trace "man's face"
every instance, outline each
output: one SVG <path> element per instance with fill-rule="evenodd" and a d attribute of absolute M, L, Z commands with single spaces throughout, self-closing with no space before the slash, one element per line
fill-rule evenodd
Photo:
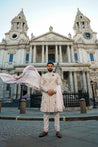
<path fill-rule="evenodd" d="M 52 64 L 48 64 L 47 68 L 49 72 L 52 72 L 53 70 L 53 65 Z"/>

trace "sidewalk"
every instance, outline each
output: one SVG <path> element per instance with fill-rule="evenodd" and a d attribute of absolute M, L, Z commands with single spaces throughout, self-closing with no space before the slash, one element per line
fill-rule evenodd
<path fill-rule="evenodd" d="M 1 110 L 0 115 L 0 119 L 11 120 L 27 120 L 36 121 L 43 120 L 43 113 L 39 111 L 41 110 L 38 108 L 26 108 L 26 113 L 24 114 L 20 114 L 20 110 L 16 107 L 2 107 Z M 87 110 L 87 113 L 84 113 L 84 114 L 79 111 L 72 111 L 66 110 L 65 112 L 61 113 L 60 114 L 60 120 L 63 121 L 70 121 L 85 120 L 98 120 L 98 108 L 94 109 L 92 108 L 91 110 Z M 54 119 L 54 118 L 53 114 L 50 114 L 50 121 L 53 121 Z"/>

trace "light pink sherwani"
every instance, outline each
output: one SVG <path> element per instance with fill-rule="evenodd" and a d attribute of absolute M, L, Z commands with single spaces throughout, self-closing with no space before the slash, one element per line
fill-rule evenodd
<path fill-rule="evenodd" d="M 57 92 L 56 92 L 58 84 L 61 88 L 62 81 L 61 83 L 61 79 L 59 75 L 60 74 L 55 73 L 51 72 L 53 73 L 48 73 L 50 72 L 47 73 L 43 75 L 42 76 L 40 84 L 40 86 L 43 92 L 42 100 L 41 105 L 41 111 L 44 112 L 62 112 L 64 107 L 63 102 L 62 103 L 62 109 L 61 106 L 59 110 L 59 105 L 57 110 L 57 106 Z M 51 96 L 50 97 L 47 93 L 47 91 L 51 89 L 54 90 L 56 93 L 56 94 L 55 94 Z M 59 98 L 61 102 L 63 99 L 62 100 L 62 94 L 60 95 L 61 97 L 58 97 L 58 100 Z"/>

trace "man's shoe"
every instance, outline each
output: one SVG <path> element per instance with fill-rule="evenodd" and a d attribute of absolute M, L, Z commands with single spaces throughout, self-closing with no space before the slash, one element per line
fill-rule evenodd
<path fill-rule="evenodd" d="M 60 132 L 56 132 L 56 136 L 59 138 L 62 138 L 62 134 Z"/>
<path fill-rule="evenodd" d="M 47 135 L 48 133 L 49 132 L 44 132 L 46 131 L 42 132 L 39 136 L 39 137 L 43 137 Z"/>

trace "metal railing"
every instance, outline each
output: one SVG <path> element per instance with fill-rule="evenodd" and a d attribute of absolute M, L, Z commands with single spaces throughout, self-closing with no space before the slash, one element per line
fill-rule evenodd
<path fill-rule="evenodd" d="M 63 98 L 65 107 L 80 107 L 80 99 L 83 98 L 85 99 L 86 105 L 87 106 L 89 106 L 89 94 L 87 93 L 69 93 L 63 92 Z"/>
<path fill-rule="evenodd" d="M 89 106 L 89 94 L 87 93 L 69 93 L 63 92 L 63 98 L 65 107 L 80 107 L 80 99 L 83 98 L 84 98 L 86 102 L 86 106 Z M 31 95 L 30 98 L 31 98 L 30 103 L 30 107 L 40 107 L 41 100 L 42 96 L 42 94 L 34 94 L 36 95 Z"/>

